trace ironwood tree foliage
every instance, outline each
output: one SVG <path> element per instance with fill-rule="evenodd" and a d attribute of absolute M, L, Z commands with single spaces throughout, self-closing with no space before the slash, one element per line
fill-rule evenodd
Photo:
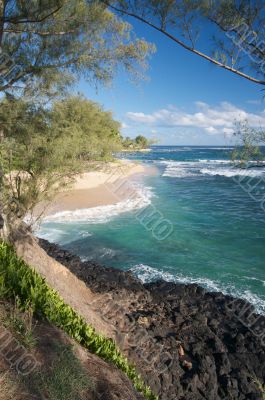
<path fill-rule="evenodd" d="M 146 57 L 154 48 L 145 41 L 137 38 L 132 34 L 130 25 L 118 17 L 103 4 L 97 1 L 75 0 L 0 0 L 0 43 L 1 47 L 0 64 L 0 91 L 24 87 L 30 89 L 36 79 L 44 89 L 61 82 L 61 88 L 81 77 L 91 80 L 106 82 L 111 80 L 115 71 L 119 67 L 123 67 L 128 71 L 139 74 L 146 65 Z"/>
<path fill-rule="evenodd" d="M 265 130 L 261 128 L 254 128 L 249 125 L 248 121 L 242 121 L 235 124 L 234 136 L 237 142 L 237 144 L 234 149 L 232 153 L 232 159 L 237 166 L 244 168 L 249 168 L 257 166 L 265 168 L 264 161 L 265 156 L 263 148 L 265 144 Z"/>
<path fill-rule="evenodd" d="M 119 131 L 119 123 L 113 120 L 111 113 L 105 111 L 97 104 L 80 97 L 70 97 L 61 101 L 55 101 L 51 108 L 42 107 L 34 102 L 22 99 L 6 98 L 0 102 L 0 115 L 4 137 L 0 144 L 0 167 L 3 172 L 1 190 L 1 197 L 3 209 L 3 214 L 6 226 L 7 236 L 13 231 L 19 230 L 25 216 L 33 214 L 32 223 L 36 221 L 42 214 L 34 213 L 35 207 L 41 202 L 52 200 L 55 194 L 73 181 L 77 173 L 81 172 L 86 168 L 91 168 L 90 162 L 111 160 L 112 152 L 121 149 L 121 137 Z"/>
<path fill-rule="evenodd" d="M 142 74 L 148 57 L 155 48 L 151 45 L 134 35 L 129 24 L 117 16 L 99 1 L 73 0 L 0 0 L 0 92 L 8 94 L 0 105 L 0 235 L 17 227 L 21 222 L 26 213 L 32 211 L 37 203 L 52 197 L 55 191 L 69 182 L 77 172 L 82 172 L 87 166 L 87 162 L 93 160 L 109 159 L 112 153 L 120 144 L 119 124 L 113 120 L 111 115 L 105 112 L 97 105 L 80 98 L 67 98 L 69 88 L 81 78 L 94 82 L 110 82 L 118 68 L 123 68 L 133 74 Z"/>
<path fill-rule="evenodd" d="M 248 1 L 244 0 L 100 0 L 106 5 L 120 15 L 129 16 L 138 20 L 163 34 L 178 45 L 216 65 L 237 75 L 261 85 L 265 85 L 265 0 Z M 200 39 L 203 34 L 203 40 Z"/>

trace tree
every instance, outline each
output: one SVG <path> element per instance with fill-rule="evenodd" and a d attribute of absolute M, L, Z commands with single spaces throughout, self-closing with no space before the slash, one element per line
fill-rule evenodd
<path fill-rule="evenodd" d="M 131 137 L 126 137 L 125 140 L 124 138 L 122 143 L 125 150 L 126 149 L 132 149 L 134 147 L 134 143 L 133 139 L 129 138 Z"/>
<path fill-rule="evenodd" d="M 4 136 L 0 144 L 0 166 L 2 171 L 0 200 L 3 207 L 3 216 L 5 224 L 3 235 L 7 238 L 12 237 L 20 228 L 23 223 L 24 216 L 32 216 L 31 222 L 35 222 L 42 214 L 37 215 L 34 211 L 38 203 L 51 200 L 55 194 L 73 181 L 76 175 L 91 167 L 90 161 L 94 161 L 110 159 L 113 152 L 121 147 L 121 137 L 119 133 L 119 123 L 113 120 L 111 114 L 102 110 L 99 105 L 79 97 L 74 97 L 61 101 L 56 101 L 50 109 L 38 105 L 34 102 L 10 97 L 2 100 L 0 104 L 0 117 L 2 122 Z"/>
<path fill-rule="evenodd" d="M 248 1 L 244 0 L 182 0 L 178 1 L 170 0 L 139 0 L 120 0 L 116 1 L 100 0 L 107 6 L 119 14 L 134 18 L 163 34 L 178 45 L 220 67 L 255 83 L 265 85 L 265 47 L 264 43 L 265 25 L 265 4 L 263 0 Z M 204 34 L 204 42 L 200 41 L 200 29 Z M 205 39 L 205 31 L 209 32 L 207 41 Z M 207 29 L 203 29 L 206 25 Z"/>
<path fill-rule="evenodd" d="M 11 226 L 9 219 L 19 215 L 19 224 L 25 210 L 32 209 L 33 203 L 40 199 L 39 183 L 52 173 L 51 184 L 43 192 L 50 192 L 50 188 L 55 186 L 53 180 L 58 176 L 72 177 L 80 163 L 92 159 L 109 158 L 112 150 L 119 142 L 118 124 L 111 121 L 111 116 L 103 113 L 95 104 L 85 104 L 83 100 L 70 99 L 69 102 L 55 103 L 51 112 L 42 105 L 43 100 L 49 103 L 60 97 L 64 96 L 69 86 L 74 84 L 80 77 L 97 82 L 107 82 L 111 80 L 116 69 L 123 66 L 127 71 L 138 74 L 146 67 L 146 60 L 154 48 L 143 40 L 135 38 L 131 33 L 131 26 L 119 18 L 98 1 L 74 0 L 0 0 L 0 91 L 8 93 L 10 97 L 0 103 L 0 144 L 1 148 L 0 171 L 0 229 L 3 224 Z M 93 138 L 85 135 L 84 125 L 76 123 L 69 107 L 74 107 L 76 114 L 80 116 L 78 102 L 81 109 L 88 108 L 90 113 L 95 112 L 87 122 L 87 127 L 94 125 L 103 132 L 101 136 L 94 134 Z M 11 99 L 10 94 L 23 96 L 23 101 Z M 15 199 L 16 203 L 14 207 L 19 209 L 17 213 L 12 211 L 11 203 Z M 9 190 L 6 177 L 9 173 Z M 52 125 L 57 137 L 51 132 Z M 66 119 L 71 114 L 74 120 Z M 60 122 L 56 116 L 57 112 L 61 119 Z M 7 217 L 11 209 L 11 218 Z M 71 131 L 75 132 L 74 138 Z"/>
<path fill-rule="evenodd" d="M 150 146 L 156 142 L 155 140 L 150 140 L 145 137 L 141 135 L 139 135 L 134 139 L 127 137 L 123 139 L 122 138 L 122 143 L 123 149 L 135 151 L 145 149 L 149 146 Z"/>
<path fill-rule="evenodd" d="M 112 154 L 121 149 L 121 142 L 122 138 L 120 132 L 120 123 L 113 120 L 112 114 L 103 110 L 96 102 L 89 101 L 82 97 L 78 96 L 74 96 L 54 103 L 52 116 L 53 126 L 55 130 L 69 136 L 76 135 L 76 145 L 79 146 L 79 157 L 86 161 L 102 160 L 107 161 L 112 159 Z"/>
<path fill-rule="evenodd" d="M 81 76 L 90 81 L 92 80 L 105 82 L 110 81 L 116 68 L 123 66 L 128 72 L 140 73 L 142 67 L 146 67 L 145 58 L 153 51 L 153 47 L 143 40 L 132 37 L 130 25 L 116 16 L 101 3 L 97 1 L 75 0 L 0 0 L 0 43 L 1 47 L 0 60 L 0 91 L 23 88 L 32 93 L 32 86 L 37 82 L 44 89 L 48 90 L 55 84 L 61 88 L 76 81 Z M 32 83 L 27 84 L 30 78 Z"/>
<path fill-rule="evenodd" d="M 265 146 L 265 133 L 264 129 L 258 129 L 250 127 L 247 121 L 236 123 L 234 135 L 237 141 L 237 145 L 232 153 L 232 159 L 238 167 L 246 168 L 259 166 L 264 167 L 264 163 L 263 163 L 265 155 L 263 150 L 261 146 Z"/>
<path fill-rule="evenodd" d="M 139 135 L 135 138 L 135 142 L 138 147 L 142 149 L 146 148 L 148 145 L 149 144 L 148 139 L 141 135 Z"/>

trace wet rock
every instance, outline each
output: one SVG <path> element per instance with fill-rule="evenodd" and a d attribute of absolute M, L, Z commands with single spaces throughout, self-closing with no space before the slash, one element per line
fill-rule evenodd
<path fill-rule="evenodd" d="M 117 328 L 117 338 L 122 350 L 127 353 L 130 361 L 136 364 L 137 368 L 153 391 L 158 394 L 160 400 L 262 400 L 260 386 L 265 380 L 265 317 L 256 315 L 251 305 L 243 300 L 234 299 L 221 293 L 209 293 L 197 285 L 186 285 L 160 281 L 144 285 L 130 273 L 111 268 L 106 268 L 93 262 L 83 262 L 77 257 L 44 240 L 40 240 L 40 244 L 49 254 L 68 268 L 94 292 L 108 294 L 115 304 L 122 304 L 122 315 L 111 314 L 107 317 Z"/>

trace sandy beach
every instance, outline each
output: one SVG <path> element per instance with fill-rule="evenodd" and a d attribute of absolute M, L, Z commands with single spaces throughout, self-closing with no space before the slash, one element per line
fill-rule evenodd
<path fill-rule="evenodd" d="M 104 165 L 101 169 L 94 171 L 90 171 L 78 176 L 73 185 L 63 192 L 58 194 L 52 203 L 45 209 L 45 216 L 65 211 L 70 211 L 95 207 L 115 204 L 128 198 L 128 190 L 115 190 L 115 188 L 122 187 L 132 187 L 130 183 L 133 180 L 140 180 L 145 175 L 152 175 L 157 174 L 157 170 L 155 168 L 138 163 L 125 160 L 118 160 L 120 161 Z"/>

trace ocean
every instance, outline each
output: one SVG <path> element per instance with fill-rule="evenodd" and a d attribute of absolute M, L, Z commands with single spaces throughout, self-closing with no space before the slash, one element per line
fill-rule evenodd
<path fill-rule="evenodd" d="M 48 219 L 43 222 L 37 234 L 60 245 L 78 255 L 85 260 L 93 260 L 105 265 L 131 271 L 143 281 L 148 282 L 159 279 L 184 283 L 197 283 L 211 291 L 218 291 L 248 300 L 255 305 L 257 311 L 265 315 L 265 168 L 257 167 L 250 163 L 250 168 L 243 170 L 235 167 L 230 164 L 232 148 L 225 147 L 153 146 L 150 152 L 144 153 L 121 154 L 119 157 L 138 161 L 157 168 L 158 174 L 147 176 L 135 182 L 136 196 L 112 206 L 104 206 L 86 210 L 69 212 L 67 217 Z"/>

